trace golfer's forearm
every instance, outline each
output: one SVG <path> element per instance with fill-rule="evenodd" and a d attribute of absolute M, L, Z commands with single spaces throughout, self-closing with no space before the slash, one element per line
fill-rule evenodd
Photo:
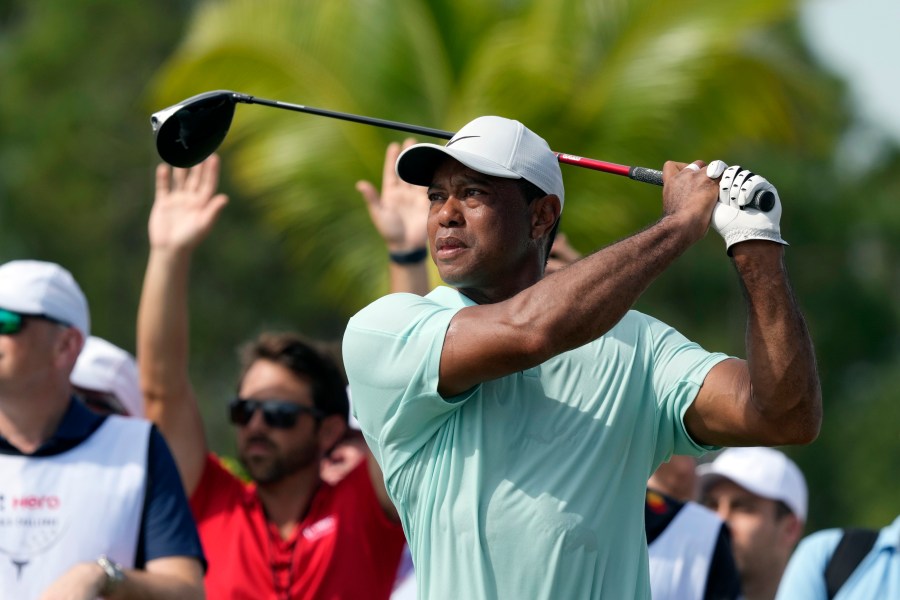
<path fill-rule="evenodd" d="M 696 241 L 690 229 L 673 217 L 666 217 L 644 231 L 603 249 L 546 278 L 525 292 L 529 296 L 520 299 L 528 303 L 532 323 L 554 347 L 548 348 L 551 356 L 563 351 L 580 346 L 604 334 L 618 322 L 653 281 Z"/>
<path fill-rule="evenodd" d="M 821 392 L 812 342 L 805 322 L 791 289 L 783 262 L 783 247 L 769 242 L 758 241 L 739 244 L 734 247 L 734 259 L 746 296 L 748 316 L 746 338 L 747 363 L 752 387 L 751 402 L 758 413 L 784 436 L 779 443 L 809 443 L 817 437 L 822 417 Z"/>

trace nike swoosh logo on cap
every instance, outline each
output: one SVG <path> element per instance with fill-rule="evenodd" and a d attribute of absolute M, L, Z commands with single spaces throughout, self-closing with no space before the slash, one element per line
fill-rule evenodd
<path fill-rule="evenodd" d="M 474 136 L 465 136 L 458 138 L 456 138 L 447 143 L 445 147 L 447 147 L 457 142 L 466 139 L 479 138 L 482 136 L 478 136 L 472 135 Z"/>

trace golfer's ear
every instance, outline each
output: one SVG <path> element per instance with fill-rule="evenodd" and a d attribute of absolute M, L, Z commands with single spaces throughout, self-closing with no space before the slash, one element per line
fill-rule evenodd
<path fill-rule="evenodd" d="M 534 209 L 532 213 L 532 239 L 539 239 L 547 235 L 559 218 L 561 211 L 561 206 L 558 196 L 550 194 L 535 200 L 533 205 Z"/>

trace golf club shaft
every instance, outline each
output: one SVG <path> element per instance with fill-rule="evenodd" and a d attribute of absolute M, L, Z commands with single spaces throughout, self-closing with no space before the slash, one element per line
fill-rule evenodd
<path fill-rule="evenodd" d="M 351 114 L 261 98 L 245 94 L 234 92 L 233 101 L 251 104 L 257 104 L 365 124 L 426 136 L 449 140 L 454 136 L 453 132 L 408 124 L 399 122 Z M 644 167 L 629 166 L 568 154 L 554 152 L 559 162 L 603 172 L 624 176 L 636 181 L 662 186 L 663 180 L 661 171 Z M 754 208 L 768 213 L 775 205 L 777 198 L 771 191 L 761 191 L 743 208 Z"/>
<path fill-rule="evenodd" d="M 408 133 L 450 140 L 455 133 L 447 131 L 376 118 L 363 116 L 317 108 L 274 100 L 269 100 L 245 94 L 235 93 L 233 98 L 238 102 L 262 105 L 322 116 L 401 131 Z M 633 167 L 567 154 L 554 152 L 559 162 L 608 173 L 625 176 L 634 180 L 661 186 L 663 185 L 661 171 L 642 167 Z"/>

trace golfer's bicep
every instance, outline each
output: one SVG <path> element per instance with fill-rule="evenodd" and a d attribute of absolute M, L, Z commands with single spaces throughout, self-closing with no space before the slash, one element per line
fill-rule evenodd
<path fill-rule="evenodd" d="M 750 401 L 751 390 L 746 362 L 738 359 L 728 359 L 717 364 L 709 371 L 695 399 L 684 415 L 684 423 L 690 435 L 699 443 L 706 445 L 728 446 L 753 445 L 753 435 L 760 427 L 760 416 Z"/>
<path fill-rule="evenodd" d="M 490 307 L 480 306 L 463 309 L 454 316 L 446 330 L 440 360 L 438 392 L 445 397 L 455 396 L 483 382 L 498 378 L 532 366 L 530 347 L 531 341 L 526 331 L 496 316 Z"/>

